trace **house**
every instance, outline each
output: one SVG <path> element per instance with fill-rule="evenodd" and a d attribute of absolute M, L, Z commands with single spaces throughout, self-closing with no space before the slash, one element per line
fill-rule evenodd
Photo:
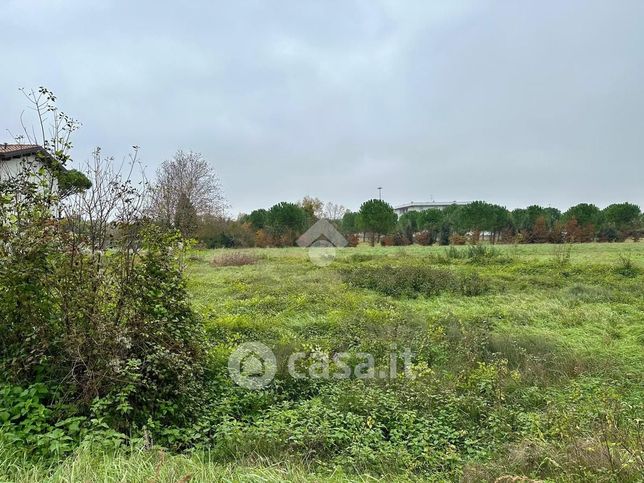
<path fill-rule="evenodd" d="M 47 178 L 53 191 L 57 189 L 57 177 L 50 171 L 52 158 L 41 146 L 33 144 L 12 144 L 4 143 L 0 145 L 0 180 L 6 180 L 15 177 L 26 168 L 33 172 L 37 172 L 42 167 L 47 168 Z"/>
<path fill-rule="evenodd" d="M 401 205 L 395 207 L 394 210 L 399 216 L 410 211 L 422 211 L 430 209 L 437 209 L 442 210 L 449 206 L 454 205 L 458 205 L 460 206 L 468 204 L 465 202 L 454 201 L 448 202 L 437 202 L 433 201 L 425 202 L 412 202 L 414 201 Z"/>

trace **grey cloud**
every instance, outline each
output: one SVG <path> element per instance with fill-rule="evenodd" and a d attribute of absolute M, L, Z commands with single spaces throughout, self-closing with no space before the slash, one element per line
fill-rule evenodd
<path fill-rule="evenodd" d="M 376 186 L 384 186 L 384 197 L 392 203 L 425 199 L 485 199 L 513 207 L 537 202 L 562 207 L 584 200 L 601 204 L 625 200 L 643 204 L 644 92 L 644 3 L 632 1 L 511 2 L 283 1 L 99 2 L 29 0 L 4 2 L 0 8 L 4 24 L 0 32 L 1 58 L 9 67 L 0 78 L 0 126 L 16 130 L 23 103 L 17 87 L 46 85 L 57 93 L 64 108 L 85 123 L 76 140 L 76 157 L 83 160 L 95 144 L 120 158 L 133 143 L 141 146 L 144 160 L 151 170 L 180 147 L 202 152 L 218 169 L 234 213 L 312 195 L 357 208 L 362 201 L 377 194 Z"/>

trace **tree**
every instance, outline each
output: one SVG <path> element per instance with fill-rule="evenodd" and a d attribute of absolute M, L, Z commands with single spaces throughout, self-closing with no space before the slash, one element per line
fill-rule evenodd
<path fill-rule="evenodd" d="M 191 151 L 185 152 L 178 150 L 172 159 L 164 161 L 156 174 L 156 180 L 152 185 L 149 211 L 152 217 L 163 224 L 172 225 L 181 195 L 185 195 L 193 206 L 199 216 L 208 215 L 223 215 L 226 205 L 223 195 L 220 181 L 216 174 L 214 169 L 202 155 Z"/>
<path fill-rule="evenodd" d="M 315 221 L 323 216 L 323 203 L 320 199 L 307 196 L 305 196 L 298 204 L 306 213 L 311 223 L 315 222 Z"/>
<path fill-rule="evenodd" d="M 544 209 L 544 216 L 549 228 L 552 229 L 556 223 L 560 220 L 561 216 L 561 212 L 559 209 L 552 207 L 548 207 Z"/>
<path fill-rule="evenodd" d="M 363 203 L 360 209 L 360 218 L 363 230 L 371 232 L 371 245 L 374 246 L 375 242 L 375 235 L 386 235 L 396 226 L 397 217 L 391 205 L 381 200 L 372 199 Z"/>
<path fill-rule="evenodd" d="M 530 240 L 530 234 L 535 228 L 535 224 L 539 222 L 538 230 L 539 234 L 538 238 L 541 238 L 544 230 L 549 231 L 553 231 L 561 217 L 561 213 L 558 209 L 551 207 L 544 207 L 537 205 L 531 205 L 524 209 L 516 209 L 508 214 L 507 227 L 513 229 L 514 233 L 523 232 Z"/>
<path fill-rule="evenodd" d="M 255 230 L 263 229 L 267 225 L 268 219 L 268 211 L 264 209 L 258 209 L 251 212 L 247 220 Z"/>
<path fill-rule="evenodd" d="M 544 243 L 548 241 L 550 234 L 547 226 L 546 221 L 544 216 L 539 216 L 535 222 L 530 234 L 530 238 L 529 241 L 533 243 Z"/>
<path fill-rule="evenodd" d="M 416 232 L 420 231 L 420 227 L 422 219 L 422 212 L 418 211 L 409 211 L 400 216 L 398 220 L 398 229 L 402 232 L 409 243 L 413 243 L 413 236 Z"/>
<path fill-rule="evenodd" d="M 463 206 L 461 217 L 462 215 L 463 226 L 468 230 L 477 231 L 490 230 L 493 223 L 493 218 L 492 205 L 482 201 L 475 201 Z"/>
<path fill-rule="evenodd" d="M 329 220 L 333 221 L 337 221 L 341 220 L 347 211 L 347 209 L 342 205 L 331 202 L 327 202 L 324 206 L 323 217 Z"/>
<path fill-rule="evenodd" d="M 358 213 L 348 211 L 342 216 L 341 229 L 344 234 L 353 234 L 358 233 L 360 229 L 358 225 Z"/>
<path fill-rule="evenodd" d="M 181 193 L 178 200 L 177 207 L 175 211 L 174 222 L 174 227 L 179 230 L 184 237 L 190 238 L 194 235 L 198 226 L 198 217 L 196 209 L 188 197 L 185 193 Z"/>
<path fill-rule="evenodd" d="M 513 228 L 515 232 L 519 232 L 531 229 L 531 227 L 527 210 L 522 208 L 518 208 L 513 210 L 510 214 L 510 220 Z"/>
<path fill-rule="evenodd" d="M 420 231 L 423 217 L 423 211 L 408 211 L 400 216 L 398 220 L 398 225 L 401 230 L 410 230 L 413 232 Z"/>
<path fill-rule="evenodd" d="M 601 211 L 593 204 L 581 203 L 569 208 L 564 214 L 563 217 L 566 222 L 574 218 L 581 227 L 589 224 L 598 225 L 601 220 Z"/>
<path fill-rule="evenodd" d="M 420 212 L 419 229 L 424 229 L 437 230 L 439 229 L 444 217 L 444 212 L 439 209 L 432 208 Z"/>
<path fill-rule="evenodd" d="M 481 201 L 475 201 L 462 207 L 461 212 L 462 225 L 467 229 L 474 232 L 477 238 L 480 231 L 487 231 L 491 232 L 491 241 L 495 243 L 497 233 L 501 231 L 507 225 L 508 219 L 508 213 L 505 207 Z"/>
<path fill-rule="evenodd" d="M 631 230 L 637 226 L 640 216 L 640 209 L 637 205 L 626 202 L 623 203 L 611 204 L 603 210 L 603 218 L 606 223 L 614 224 L 615 228 L 622 231 Z"/>
<path fill-rule="evenodd" d="M 492 221 L 491 227 L 492 233 L 492 242 L 495 243 L 497 239 L 501 234 L 502 232 L 510 227 L 510 214 L 508 210 L 504 207 L 499 205 L 492 205 L 491 211 Z"/>
<path fill-rule="evenodd" d="M 89 189 L 92 187 L 92 183 L 84 173 L 75 169 L 68 170 L 62 170 L 57 176 L 59 195 L 63 198 Z"/>
<path fill-rule="evenodd" d="M 300 206 L 296 204 L 287 202 L 281 202 L 271 207 L 268 213 L 268 228 L 274 237 L 282 239 L 284 244 L 292 245 L 296 238 L 304 229 L 306 225 L 308 216 L 306 211 Z"/>
<path fill-rule="evenodd" d="M 426 230 L 427 234 L 427 238 L 424 243 L 432 246 L 435 241 L 439 239 L 439 235 L 443 224 L 444 214 L 442 210 L 436 209 L 429 209 L 422 212 L 418 223 L 421 230 Z M 449 238 L 449 231 L 446 237 Z"/>
<path fill-rule="evenodd" d="M 464 234 L 468 228 L 465 223 L 463 215 L 463 206 L 453 204 L 446 207 L 442 210 L 443 216 L 443 226 L 441 229 L 441 239 L 443 239 L 446 229 L 449 235 L 453 232 Z"/>

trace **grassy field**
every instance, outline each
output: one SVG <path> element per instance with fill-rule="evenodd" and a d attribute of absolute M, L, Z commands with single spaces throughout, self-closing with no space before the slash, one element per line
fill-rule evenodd
<path fill-rule="evenodd" d="M 509 475 L 556 481 L 640 481 L 643 466 L 644 248 L 643 243 L 565 245 L 528 245 L 489 247 L 362 247 L 340 250 L 330 266 L 316 267 L 303 249 L 276 249 L 196 251 L 187 260 L 189 288 L 213 346 L 213 385 L 217 386 L 212 416 L 200 426 L 203 438 L 212 442 L 209 451 L 177 456 L 150 449 L 106 455 L 81 451 L 54 468 L 30 467 L 11 454 L 0 454 L 6 479 L 32 481 L 181 481 L 230 481 L 424 479 L 443 481 L 510 481 Z M 368 380 L 292 379 L 284 363 L 290 352 L 372 354 L 378 370 L 388 367 L 390 353 L 405 348 L 413 352 L 413 376 Z M 271 347 L 278 357 L 278 373 L 272 384 L 260 392 L 240 388 L 231 383 L 226 368 L 228 356 L 241 342 L 259 341 Z"/>

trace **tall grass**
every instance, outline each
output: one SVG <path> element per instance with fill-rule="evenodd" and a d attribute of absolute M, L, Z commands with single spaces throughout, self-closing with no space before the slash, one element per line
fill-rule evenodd
<path fill-rule="evenodd" d="M 11 481 L 29 483 L 98 482 L 182 482 L 267 481 L 309 481 L 313 478 L 317 481 L 350 481 L 342 473 L 317 474 L 304 464 L 285 461 L 279 464 L 259 458 L 225 464 L 215 461 L 210 454 L 197 452 L 189 455 L 173 455 L 158 449 L 130 449 L 113 452 L 107 452 L 89 447 L 81 449 L 60 463 L 34 462 L 24 458 L 20 453 L 0 446 L 0 481 Z M 351 481 L 367 481 L 366 479 L 352 477 Z M 369 481 L 376 481 L 369 477 Z"/>
<path fill-rule="evenodd" d="M 322 268 L 314 266 L 301 249 L 225 251 L 255 256 L 261 263 L 215 270 L 208 262 L 223 251 L 200 252 L 201 262 L 190 263 L 190 290 L 208 331 L 213 355 L 213 383 L 219 391 L 198 430 L 208 451 L 173 455 L 157 449 L 126 448 L 112 453 L 95 448 L 82 448 L 57 464 L 34 460 L 0 445 L 0 481 L 210 481 L 390 481 L 411 479 L 437 481 L 639 481 L 642 470 L 642 421 L 644 397 L 641 380 L 644 308 L 642 304 L 644 244 L 631 244 L 627 263 L 618 259 L 623 246 L 590 244 L 574 246 L 574 260 L 567 256 L 570 247 L 561 246 L 561 257 L 553 255 L 553 245 L 518 245 L 509 258 L 502 247 L 456 248 L 447 256 L 443 247 L 359 248 L 338 251 L 338 263 Z M 291 351 L 373 353 L 379 370 L 394 345 L 413 349 L 414 377 L 374 381 L 292 380 L 284 369 L 266 391 L 249 391 L 233 386 L 227 376 L 226 358 L 240 342 L 258 340 L 272 347 L 281 363 Z"/>

